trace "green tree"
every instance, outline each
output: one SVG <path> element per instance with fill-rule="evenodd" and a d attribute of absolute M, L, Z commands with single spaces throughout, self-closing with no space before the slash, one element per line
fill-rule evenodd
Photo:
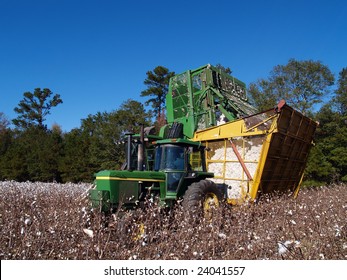
<path fill-rule="evenodd" d="M 125 133 L 123 132 L 132 131 L 136 133 L 139 133 L 141 124 L 148 126 L 152 124 L 150 120 L 152 116 L 151 113 L 146 111 L 144 107 L 140 102 L 130 99 L 126 100 L 128 101 L 123 102 L 118 110 L 113 113 L 114 118 L 113 122 L 117 122 L 119 124 L 120 134 L 122 137 Z"/>
<path fill-rule="evenodd" d="M 312 181 L 329 183 L 339 181 L 347 182 L 347 132 L 346 117 L 344 109 L 344 92 L 345 83 L 342 82 L 343 70 L 340 74 L 339 85 L 337 89 L 335 99 L 321 107 L 321 108 L 313 117 L 319 121 L 319 125 L 316 132 L 315 139 L 316 145 L 314 146 L 310 155 L 306 171 L 307 172 L 306 179 Z"/>
<path fill-rule="evenodd" d="M 7 118 L 3 112 L 0 112 L 0 133 L 4 131 L 8 128 L 9 122 Z"/>
<path fill-rule="evenodd" d="M 304 185 L 323 185 L 332 181 L 336 171 L 333 166 L 329 161 L 327 157 L 323 152 L 320 145 L 315 145 L 311 150 L 306 168 L 305 173 L 305 180 Z"/>
<path fill-rule="evenodd" d="M 4 157 L 13 140 L 13 135 L 12 130 L 8 128 L 9 122 L 5 115 L 1 112 L 0 113 L 0 180 L 4 180 L 4 173 L 2 167 L 4 163 L 5 165 Z"/>
<path fill-rule="evenodd" d="M 93 170 L 89 163 L 89 144 L 90 146 L 89 136 L 83 132 L 81 128 L 76 128 L 67 133 L 63 137 L 63 145 L 62 158 L 59 163 L 59 170 L 63 182 L 72 182 L 77 183 L 83 181 L 87 181 L 91 182 L 93 179 Z"/>
<path fill-rule="evenodd" d="M 8 180 L 25 181 L 30 180 L 29 175 L 27 169 L 27 164 L 26 160 L 27 152 L 28 151 L 25 147 L 24 140 L 22 136 L 14 133 L 13 139 L 12 141 L 6 150 L 6 152 L 1 156 L 0 161 L 0 168 L 1 172 L 2 180 Z"/>
<path fill-rule="evenodd" d="M 270 108 L 272 108 L 279 102 L 278 97 L 275 96 L 273 89 L 273 85 L 268 80 L 262 79 L 255 83 L 251 83 L 249 86 L 248 92 L 249 92 L 251 99 L 251 103 L 260 111 L 264 111 Z"/>
<path fill-rule="evenodd" d="M 338 87 L 335 93 L 336 96 L 334 101 L 337 107 L 338 112 L 340 112 L 342 116 L 347 116 L 347 68 L 343 68 L 339 74 L 338 83 Z"/>
<path fill-rule="evenodd" d="M 5 153 L 9 144 L 11 136 L 10 129 L 8 128 L 9 122 L 5 115 L 1 112 L 0 113 L 0 157 Z"/>
<path fill-rule="evenodd" d="M 170 78 L 176 74 L 169 71 L 169 69 L 162 66 L 157 66 L 153 71 L 149 71 L 146 73 L 147 77 L 144 82 L 148 89 L 142 91 L 141 94 L 142 97 L 152 97 L 144 103 L 147 105 L 151 104 L 155 115 L 157 120 L 158 119 L 162 118 L 163 110 L 165 107 L 165 101 L 166 95 L 168 91 L 168 87 Z"/>
<path fill-rule="evenodd" d="M 324 96 L 330 93 L 329 87 L 333 85 L 334 81 L 334 77 L 328 67 L 320 62 L 311 60 L 299 61 L 291 58 L 286 65 L 278 65 L 273 68 L 268 79 L 260 79 L 255 83 L 251 83 L 249 87 L 249 92 L 256 106 L 262 108 L 269 105 L 268 103 L 276 100 L 272 107 L 281 99 L 285 99 L 287 103 L 305 114 L 309 113 L 316 104 L 322 102 Z"/>
<path fill-rule="evenodd" d="M 58 168 L 61 155 L 62 136 L 59 130 L 50 130 L 46 131 L 39 128 L 31 129 L 25 133 L 28 135 L 26 141 L 27 147 L 30 147 L 30 151 L 27 152 L 27 157 L 26 157 L 28 172 L 31 181 L 39 181 L 50 182 L 54 181 L 61 182 L 60 175 Z"/>
<path fill-rule="evenodd" d="M 58 165 L 60 158 L 62 140 L 60 132 L 47 130 L 42 129 L 38 127 L 32 127 L 28 129 L 14 132 L 14 135 L 10 144 L 1 159 L 1 167 L 3 179 L 22 181 L 43 181 L 50 182 L 55 181 L 60 182 L 60 174 L 58 169 Z"/>
<path fill-rule="evenodd" d="M 333 147 L 330 151 L 329 158 L 332 163 L 336 169 L 338 175 L 338 179 L 344 182 L 347 182 L 347 68 L 343 68 L 339 74 L 338 83 L 338 87 L 335 93 L 335 97 L 333 102 L 335 109 L 336 107 L 335 118 L 336 130 L 331 133 L 330 134 L 326 142 L 332 143 Z"/>
<path fill-rule="evenodd" d="M 64 155 L 60 165 L 60 170 L 62 175 L 63 181 L 71 181 L 75 182 L 84 181 L 92 181 L 95 172 L 105 169 L 119 169 L 123 163 L 125 158 L 124 146 L 119 144 L 126 131 L 131 131 L 138 133 L 140 128 L 140 124 L 150 125 L 151 115 L 145 111 L 143 104 L 133 100 L 129 99 L 122 104 L 119 109 L 109 113 L 106 112 L 88 116 L 88 117 L 82 120 L 81 128 L 73 130 L 64 136 Z"/>
<path fill-rule="evenodd" d="M 19 116 L 12 121 L 17 127 L 25 129 L 29 127 L 36 126 L 43 128 L 45 128 L 44 123 L 48 114 L 50 114 L 51 109 L 56 106 L 63 102 L 59 94 L 55 94 L 49 89 L 45 87 L 42 91 L 40 88 L 36 88 L 33 93 L 29 92 L 25 92 L 23 98 L 18 105 L 14 110 Z"/>

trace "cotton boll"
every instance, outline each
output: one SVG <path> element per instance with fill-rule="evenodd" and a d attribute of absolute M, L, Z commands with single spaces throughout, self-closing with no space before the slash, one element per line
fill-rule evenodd
<path fill-rule="evenodd" d="M 82 231 L 90 237 L 93 238 L 94 236 L 94 234 L 92 230 L 88 229 L 84 228 L 86 229 L 82 229 L 84 230 Z"/>
<path fill-rule="evenodd" d="M 30 218 L 26 218 L 24 222 L 26 226 L 27 225 L 28 226 L 32 224 L 32 220 Z"/>

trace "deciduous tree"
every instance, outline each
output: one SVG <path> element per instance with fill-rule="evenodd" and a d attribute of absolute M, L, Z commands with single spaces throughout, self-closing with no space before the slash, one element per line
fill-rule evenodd
<path fill-rule="evenodd" d="M 318 61 L 309 60 L 299 61 L 291 58 L 286 65 L 278 65 L 273 68 L 268 79 L 261 79 L 254 83 L 250 84 L 249 88 L 249 92 L 256 106 L 263 109 L 264 105 L 269 106 L 269 102 L 276 100 L 272 107 L 281 99 L 285 99 L 287 103 L 305 114 L 309 113 L 313 108 L 313 106 L 323 101 L 323 97 L 328 95 L 330 92 L 330 86 L 332 86 L 335 78 L 327 66 Z"/>

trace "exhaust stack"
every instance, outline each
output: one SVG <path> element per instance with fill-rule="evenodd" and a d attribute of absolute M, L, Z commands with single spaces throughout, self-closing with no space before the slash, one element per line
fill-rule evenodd
<path fill-rule="evenodd" d="M 127 134 L 126 132 L 127 138 L 127 150 L 126 157 L 127 169 L 128 171 L 132 171 L 131 160 L 131 153 L 133 133 L 132 132 L 128 132 Z"/>
<path fill-rule="evenodd" d="M 143 171 L 144 167 L 143 168 L 144 162 L 144 126 L 145 125 L 141 124 L 140 133 L 140 140 L 138 144 L 138 159 L 137 170 L 142 171 Z"/>

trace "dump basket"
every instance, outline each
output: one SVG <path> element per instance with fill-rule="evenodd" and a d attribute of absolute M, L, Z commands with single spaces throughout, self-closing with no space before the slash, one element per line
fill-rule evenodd
<path fill-rule="evenodd" d="M 214 172 L 215 176 L 213 180 L 218 184 L 223 185 L 227 191 L 228 203 L 239 204 L 249 199 L 254 200 L 260 193 L 281 192 L 291 191 L 294 195 L 298 193 L 311 146 L 317 123 L 287 105 L 282 105 L 281 108 L 264 112 L 238 120 L 226 123 L 219 126 L 195 132 L 194 141 L 200 141 L 207 147 L 206 152 L 207 167 L 209 172 Z"/>

